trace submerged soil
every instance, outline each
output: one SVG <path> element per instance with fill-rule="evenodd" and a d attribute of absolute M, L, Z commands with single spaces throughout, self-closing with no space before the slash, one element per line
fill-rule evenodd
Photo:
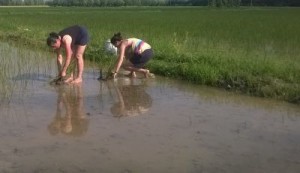
<path fill-rule="evenodd" d="M 271 100 L 238 95 L 219 90 L 167 79 L 158 76 L 154 79 L 132 79 L 121 77 L 115 80 L 103 81 L 98 81 L 98 69 L 86 66 L 83 83 L 79 85 L 49 85 L 50 80 L 54 78 L 56 73 L 55 60 L 50 57 L 55 55 L 39 53 L 2 46 L 1 50 L 9 60 L 0 59 L 1 65 L 5 64 L 5 82 L 1 83 L 0 126 L 0 173 L 30 173 L 34 172 L 45 173 L 61 172 L 76 173 L 108 172 L 125 173 L 133 172 L 196 173 L 203 172 L 226 173 L 264 173 L 268 172 L 279 173 L 285 172 L 298 173 L 300 169 L 300 109 L 297 105 Z M 18 59 L 25 55 L 26 61 Z"/>

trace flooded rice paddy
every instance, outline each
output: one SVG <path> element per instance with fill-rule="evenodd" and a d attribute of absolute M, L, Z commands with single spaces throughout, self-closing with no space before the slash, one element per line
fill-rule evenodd
<path fill-rule="evenodd" d="M 49 81 L 56 76 L 55 55 L 36 51 L 19 49 L 0 42 L 1 55 L 0 60 L 0 97 L 0 173 L 108 173 L 217 173 L 298 173 L 300 169 L 300 106 L 272 100 L 243 96 L 214 89 L 194 85 L 159 77 L 152 79 L 131 79 L 123 77 L 116 80 L 106 81 L 98 81 L 98 69 L 92 66 L 85 66 L 84 81 L 81 85 L 50 85 Z"/>

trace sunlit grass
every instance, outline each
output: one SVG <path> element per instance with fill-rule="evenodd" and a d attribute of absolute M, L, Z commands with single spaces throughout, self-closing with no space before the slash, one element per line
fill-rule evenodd
<path fill-rule="evenodd" d="M 14 40 L 34 48 L 41 48 L 47 50 L 45 40 L 49 32 L 58 31 L 69 25 L 77 24 L 86 25 L 92 38 L 86 53 L 86 58 L 99 63 L 100 68 L 111 63 L 111 59 L 102 52 L 103 43 L 119 30 L 126 37 L 136 37 L 144 39 L 151 44 L 155 52 L 155 56 L 148 67 L 157 74 L 187 80 L 196 83 L 225 88 L 257 96 L 270 97 L 287 100 L 293 102 L 299 102 L 300 98 L 300 37 L 299 8 L 252 8 L 216 9 L 189 7 L 170 8 L 166 7 L 94 8 L 30 8 L 22 9 L 10 8 L 0 9 L 0 37 L 4 40 Z"/>

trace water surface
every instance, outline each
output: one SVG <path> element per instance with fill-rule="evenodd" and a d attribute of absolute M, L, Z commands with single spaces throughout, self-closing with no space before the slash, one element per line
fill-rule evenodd
<path fill-rule="evenodd" d="M 298 173 L 300 169 L 300 106 L 278 101 L 249 97 L 214 89 L 159 77 L 152 79 L 130 79 L 124 77 L 106 82 L 97 80 L 98 76 L 98 69 L 87 65 L 85 69 L 83 85 L 50 85 L 49 81 L 55 77 L 56 73 L 54 54 L 17 49 L 1 42 L 0 47 L 1 54 L 0 61 L 1 72 L 0 133 L 0 173 L 52 173 L 56 172 L 81 173 L 106 172 L 127 173 L 131 172 L 198 173 L 283 173 Z"/>

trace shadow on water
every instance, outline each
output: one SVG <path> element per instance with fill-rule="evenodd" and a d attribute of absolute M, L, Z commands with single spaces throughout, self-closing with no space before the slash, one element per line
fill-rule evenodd
<path fill-rule="evenodd" d="M 0 173 L 35 172 L 44 173 L 63 172 L 78 173 L 87 172 L 91 173 L 108 172 L 131 172 L 198 173 L 202 172 L 225 173 L 264 173 L 268 172 L 277 173 L 298 173 L 300 169 L 300 138 L 299 134 L 300 126 L 300 106 L 274 100 L 249 97 L 179 81 L 158 77 L 154 79 L 131 79 L 123 77 L 108 81 L 97 81 L 98 73 L 87 65 L 84 72 L 84 82 L 79 85 L 50 85 L 49 82 L 56 74 L 55 60 L 51 54 L 18 49 L 1 43 L 0 50 L 3 54 L 0 58 L 0 67 L 2 71 L 0 75 L 0 91 L 1 96 L 0 105 Z"/>

